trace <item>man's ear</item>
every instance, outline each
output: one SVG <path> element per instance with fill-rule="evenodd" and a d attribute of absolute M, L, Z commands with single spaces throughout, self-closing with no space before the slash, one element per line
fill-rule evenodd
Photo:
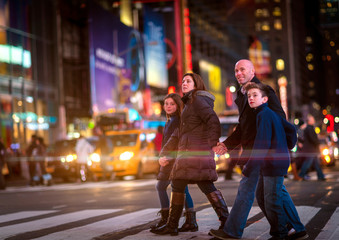
<path fill-rule="evenodd" d="M 268 101 L 268 97 L 266 96 L 264 97 L 263 98 L 263 103 L 266 103 Z"/>

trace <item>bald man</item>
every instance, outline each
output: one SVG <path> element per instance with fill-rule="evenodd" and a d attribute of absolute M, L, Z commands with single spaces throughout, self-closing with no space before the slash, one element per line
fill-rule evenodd
<path fill-rule="evenodd" d="M 240 145 L 244 149 L 238 161 L 238 165 L 245 165 L 249 158 L 252 150 L 256 134 L 256 115 L 252 108 L 248 105 L 247 96 L 244 86 L 249 82 L 261 83 L 256 77 L 253 63 L 246 59 L 241 59 L 235 65 L 235 76 L 241 87 L 237 92 L 237 96 L 235 102 L 239 111 L 239 122 L 234 132 L 223 142 L 219 143 L 219 147 L 214 147 L 213 150 L 219 155 L 224 154 L 228 151 L 231 151 Z M 223 229 L 214 230 L 210 230 L 209 234 L 220 239 L 228 239 L 232 238 L 237 239 L 242 237 L 244 229 L 246 225 L 247 218 L 253 203 L 257 184 L 260 172 L 252 172 L 249 177 L 242 176 L 235 201 L 229 216 L 225 224 Z M 283 188 L 283 192 L 286 193 L 286 201 L 284 201 L 284 206 L 290 225 L 294 232 L 292 239 L 306 239 L 298 236 L 308 237 L 303 224 L 301 223 L 297 212 L 291 199 L 290 199 L 287 191 Z M 269 91 L 268 98 L 268 104 L 269 108 L 285 119 L 286 117 L 279 100 L 274 90 L 268 86 Z M 262 208 L 264 215 L 266 210 Z"/>

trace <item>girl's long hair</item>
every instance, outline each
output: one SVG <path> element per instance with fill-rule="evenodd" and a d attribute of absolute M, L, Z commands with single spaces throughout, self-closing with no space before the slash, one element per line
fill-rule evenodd
<path fill-rule="evenodd" d="M 166 95 L 163 100 L 164 100 L 164 103 L 166 99 L 171 98 L 172 98 L 176 105 L 177 105 L 177 109 L 175 113 L 173 113 L 173 115 L 177 115 L 179 118 L 180 120 L 181 113 L 183 109 L 183 103 L 181 99 L 181 96 L 179 94 L 175 93 L 171 93 L 167 95 Z M 169 121 L 171 116 L 170 115 L 166 113 L 167 121 Z"/>
<path fill-rule="evenodd" d="M 193 79 L 195 88 L 192 93 L 192 102 L 193 102 L 196 96 L 196 92 L 199 90 L 207 91 L 206 85 L 205 84 L 202 78 L 199 74 L 193 73 L 186 73 L 183 75 L 183 79 L 186 76 L 191 76 Z"/>

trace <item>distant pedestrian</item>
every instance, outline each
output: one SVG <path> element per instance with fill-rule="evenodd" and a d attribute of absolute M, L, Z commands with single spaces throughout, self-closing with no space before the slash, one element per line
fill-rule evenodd
<path fill-rule="evenodd" d="M 3 143 L 3 141 L 1 137 L 0 138 L 0 190 L 2 190 L 6 189 L 6 184 L 5 179 L 3 173 L 3 169 L 6 163 L 6 149 Z"/>
<path fill-rule="evenodd" d="M 314 117 L 310 113 L 307 117 L 307 125 L 303 132 L 303 143 L 302 149 L 303 163 L 301 167 L 299 175 L 300 179 L 300 180 L 304 180 L 304 178 L 307 172 L 312 165 L 313 165 L 317 173 L 318 180 L 320 181 L 324 181 L 326 180 L 320 165 L 318 154 L 319 154 L 319 140 L 314 127 L 315 121 Z"/>
<path fill-rule="evenodd" d="M 77 155 L 77 176 L 79 181 L 83 182 L 87 181 L 88 177 L 88 167 L 87 163 L 89 155 L 94 151 L 94 146 L 93 146 L 87 141 L 88 140 L 81 135 L 80 135 L 79 139 L 76 142 L 75 150 Z"/>

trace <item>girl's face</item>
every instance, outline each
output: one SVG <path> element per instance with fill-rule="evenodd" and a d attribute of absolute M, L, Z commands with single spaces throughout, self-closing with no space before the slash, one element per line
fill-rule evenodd
<path fill-rule="evenodd" d="M 182 91 L 184 94 L 194 89 L 195 88 L 194 83 L 194 81 L 192 77 L 193 76 L 187 75 L 183 78 L 182 83 Z"/>
<path fill-rule="evenodd" d="M 172 98 L 167 98 L 166 100 L 165 98 L 164 105 L 164 109 L 167 114 L 170 115 L 174 114 L 177 110 L 177 106 L 175 102 Z"/>
<path fill-rule="evenodd" d="M 264 103 L 266 103 L 268 99 L 268 97 L 263 97 L 261 92 L 260 90 L 256 88 L 251 88 L 253 89 L 248 90 L 247 94 L 248 98 L 248 102 L 251 108 L 256 108 L 263 104 Z"/>

